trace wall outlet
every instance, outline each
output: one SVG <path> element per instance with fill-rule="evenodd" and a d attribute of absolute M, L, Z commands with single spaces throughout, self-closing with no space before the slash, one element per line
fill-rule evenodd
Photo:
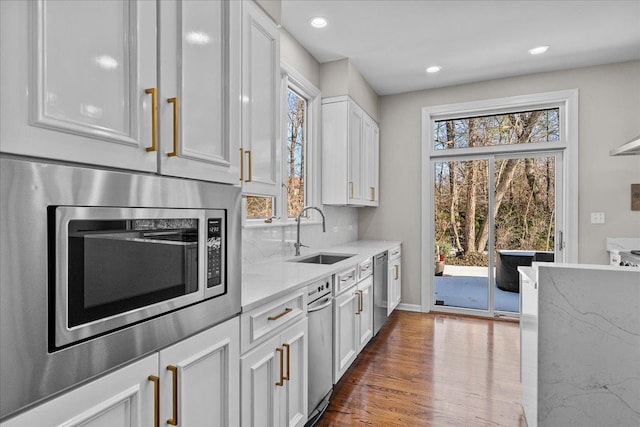
<path fill-rule="evenodd" d="M 591 224 L 604 224 L 605 222 L 605 213 L 603 212 L 592 212 L 591 215 Z"/>

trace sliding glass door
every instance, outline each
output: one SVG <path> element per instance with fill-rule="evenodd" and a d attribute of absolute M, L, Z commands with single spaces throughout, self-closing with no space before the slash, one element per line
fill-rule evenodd
<path fill-rule="evenodd" d="M 470 159 L 449 158 L 432 161 L 434 176 L 432 191 L 434 256 L 433 305 L 446 309 L 479 311 L 494 314 L 517 315 L 519 311 L 519 266 L 530 266 L 533 261 L 554 261 L 556 220 L 561 216 L 556 204 L 559 197 L 558 175 L 561 153 L 545 154 L 493 155 Z"/>

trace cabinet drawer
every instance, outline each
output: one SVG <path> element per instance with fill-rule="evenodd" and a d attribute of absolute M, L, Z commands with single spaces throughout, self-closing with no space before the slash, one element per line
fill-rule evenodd
<path fill-rule="evenodd" d="M 369 276 L 373 273 L 373 260 L 372 258 L 368 258 L 368 259 L 360 263 L 357 268 L 358 272 L 358 278 L 357 280 L 359 281 Z"/>
<path fill-rule="evenodd" d="M 254 345 L 267 339 L 283 329 L 294 321 L 304 316 L 306 309 L 306 293 L 301 291 L 296 293 L 265 304 L 241 315 L 241 352 L 244 353 L 250 349 Z"/>
<path fill-rule="evenodd" d="M 402 252 L 401 245 L 398 245 L 389 250 L 388 255 L 389 253 L 389 260 L 392 260 L 398 258 L 402 256 Z"/>
<path fill-rule="evenodd" d="M 354 267 L 336 274 L 335 277 L 335 285 L 334 287 L 335 291 L 335 295 L 338 295 L 356 283 L 356 274 L 357 266 Z"/>

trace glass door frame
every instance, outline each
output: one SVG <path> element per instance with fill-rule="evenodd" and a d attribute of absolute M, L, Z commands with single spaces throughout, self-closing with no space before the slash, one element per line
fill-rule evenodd
<path fill-rule="evenodd" d="M 421 293 L 421 311 L 450 311 L 455 313 L 491 317 L 496 315 L 493 310 L 488 311 L 467 309 L 446 309 L 439 305 L 435 307 L 434 294 L 434 278 L 433 251 L 434 243 L 434 204 L 432 184 L 435 174 L 435 162 L 449 159 L 458 160 L 487 159 L 488 157 L 499 158 L 505 156 L 524 157 L 529 156 L 556 155 L 556 209 L 562 209 L 562 214 L 556 213 L 555 242 L 562 245 L 560 255 L 556 258 L 556 262 L 578 262 L 578 89 L 570 89 L 559 91 L 434 106 L 422 107 L 422 148 L 421 235 L 420 285 Z M 435 120 L 451 119 L 491 113 L 504 113 L 550 107 L 560 107 L 560 140 L 552 143 L 523 144 L 466 148 L 451 150 L 435 150 L 433 146 L 433 124 Z M 489 240 L 493 243 L 493 229 Z"/>
<path fill-rule="evenodd" d="M 446 312 L 485 317 L 508 317 L 519 318 L 520 310 L 513 312 L 501 310 L 495 310 L 495 263 L 493 255 L 495 251 L 495 218 L 493 211 L 495 192 L 495 166 L 497 161 L 501 160 L 550 157 L 555 157 L 554 196 L 554 256 L 557 261 L 562 263 L 564 255 L 562 237 L 562 220 L 564 216 L 563 195 L 563 150 L 550 150 L 548 151 L 524 151 L 506 154 L 480 154 L 469 156 L 454 155 L 445 157 L 432 158 L 430 166 L 431 176 L 433 180 L 436 172 L 436 164 L 457 161 L 487 161 L 488 193 L 488 200 L 487 215 L 489 220 L 487 244 L 488 248 L 487 295 L 487 310 L 435 304 L 435 279 L 434 268 L 432 264 L 429 276 L 431 293 L 430 298 L 430 311 Z M 434 248 L 436 243 L 433 231 L 435 226 L 435 212 L 432 208 L 429 212 L 429 247 Z M 430 207 L 435 207 L 435 193 L 433 185 L 428 185 Z"/>

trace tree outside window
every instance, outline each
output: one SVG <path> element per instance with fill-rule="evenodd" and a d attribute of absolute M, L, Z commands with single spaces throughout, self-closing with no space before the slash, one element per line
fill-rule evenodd
<path fill-rule="evenodd" d="M 289 88 L 287 92 L 287 133 L 286 150 L 287 160 L 286 165 L 287 169 L 286 174 L 287 200 L 287 214 L 289 218 L 297 216 L 305 204 L 305 166 L 306 144 L 306 124 L 307 100 L 293 90 Z"/>

